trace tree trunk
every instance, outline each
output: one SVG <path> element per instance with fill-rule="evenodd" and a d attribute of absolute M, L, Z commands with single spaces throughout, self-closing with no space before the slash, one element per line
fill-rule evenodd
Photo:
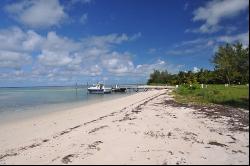
<path fill-rule="evenodd" d="M 227 73 L 226 76 L 229 86 L 230 84 L 230 79 Z"/>

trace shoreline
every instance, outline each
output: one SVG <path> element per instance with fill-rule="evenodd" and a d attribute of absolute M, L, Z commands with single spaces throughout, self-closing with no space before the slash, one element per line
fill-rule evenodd
<path fill-rule="evenodd" d="M 118 110 L 145 99 L 153 95 L 158 93 L 158 91 L 151 91 L 147 92 L 141 92 L 131 95 L 116 99 L 106 101 L 90 104 L 85 106 L 68 109 L 62 111 L 50 112 L 46 114 L 40 115 L 36 117 L 32 117 L 15 122 L 5 123 L 0 125 L 0 148 L 2 146 L 3 141 L 3 136 L 7 137 L 9 138 L 5 140 L 10 140 L 10 142 L 16 142 L 14 135 L 16 135 L 20 132 L 20 135 L 25 137 L 25 139 L 29 139 L 29 136 L 36 137 L 43 137 L 45 133 L 46 135 L 53 134 L 62 130 L 66 128 L 69 128 L 82 122 L 83 121 L 89 121 L 99 117 L 101 115 L 109 113 Z M 17 130 L 20 128 L 26 130 L 23 132 Z M 43 132 L 45 128 L 51 130 L 47 130 L 47 133 Z M 19 131 L 16 134 L 15 130 Z M 79 117 L 80 114 L 82 118 Z M 102 112 L 99 111 L 102 110 Z M 0 149 L 1 153 L 1 148 Z"/>
<path fill-rule="evenodd" d="M 110 94 L 100 95 L 91 94 L 85 95 L 87 93 L 87 89 L 79 89 L 76 94 L 74 87 L 62 86 L 53 86 L 49 87 L 45 86 L 39 87 L 26 87 L 8 88 L 12 91 L 0 91 L 0 100 L 1 98 L 1 92 L 6 93 L 10 95 L 10 99 L 3 98 L 3 102 L 1 106 L 0 113 L 0 125 L 6 123 L 10 123 L 14 121 L 24 120 L 30 118 L 47 114 L 53 112 L 57 112 L 71 109 L 78 108 L 92 104 L 111 100 L 128 96 L 132 95 L 136 92 L 130 91 L 123 93 L 114 93 Z M 64 95 L 73 96 L 68 98 L 57 100 L 52 99 L 46 100 L 46 96 L 37 95 L 36 93 L 41 91 L 44 95 L 45 92 L 60 92 Z M 137 86 L 142 89 L 147 88 L 150 90 L 158 88 L 162 89 L 163 88 L 169 88 L 171 87 L 159 86 L 151 86 L 143 85 Z M 22 95 L 25 99 L 25 95 L 22 94 L 28 92 L 30 93 L 27 96 L 35 95 L 32 97 L 36 98 L 35 103 L 29 101 L 33 98 L 29 98 L 21 101 Z M 12 94 L 16 92 L 20 93 L 16 99 Z M 53 97 L 55 98 L 60 97 L 58 94 Z M 71 92 L 66 94 L 61 92 Z M 60 89 L 54 89 L 58 87 Z M 6 89 L 5 87 L 1 89 Z M 49 95 L 48 97 L 52 98 Z"/>
<path fill-rule="evenodd" d="M 153 91 L 141 92 L 122 98 L 111 100 L 96 104 L 54 113 L 44 116 L 38 117 L 21 122 L 0 126 L 0 164 L 249 164 L 249 122 L 243 124 L 235 117 L 229 117 L 212 110 L 214 108 L 197 108 L 184 105 L 179 105 L 174 102 L 168 90 L 151 90 Z M 231 125 L 243 127 L 246 130 L 230 130 Z M 218 117 L 214 119 L 215 117 L 205 114 L 210 111 Z M 228 124 L 231 121 L 236 122 Z"/>
<path fill-rule="evenodd" d="M 93 95 L 93 98 L 86 100 L 79 101 L 65 102 L 50 104 L 45 105 L 31 106 L 23 108 L 19 111 L 11 111 L 1 112 L 0 115 L 0 125 L 13 122 L 26 120 L 32 118 L 39 116 L 41 116 L 55 112 L 59 112 L 77 108 L 79 108 L 98 103 L 113 100 L 119 98 L 121 98 L 132 95 L 134 94 L 130 92 L 131 93 L 121 94 L 115 94 L 109 95 L 111 94 L 104 94 L 106 95 L 99 98 L 95 98 Z"/>

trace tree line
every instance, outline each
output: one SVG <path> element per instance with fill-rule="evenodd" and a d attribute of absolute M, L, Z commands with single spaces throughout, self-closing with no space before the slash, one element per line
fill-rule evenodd
<path fill-rule="evenodd" d="M 150 74 L 150 77 L 147 83 L 150 84 L 168 84 L 172 85 L 187 84 L 226 84 L 244 84 L 249 83 L 249 45 L 246 49 L 240 42 L 235 44 L 227 44 L 223 46 L 220 46 L 214 56 L 212 57 L 211 62 L 214 66 L 214 70 L 201 69 L 197 72 L 189 71 L 186 72 L 182 71 L 176 74 L 171 74 L 166 70 L 164 71 L 154 70 L 154 72 Z"/>

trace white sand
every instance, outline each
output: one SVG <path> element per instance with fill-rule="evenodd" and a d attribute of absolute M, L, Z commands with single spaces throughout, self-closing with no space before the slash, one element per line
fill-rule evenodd
<path fill-rule="evenodd" d="M 0 126 L 0 164 L 249 164 L 249 139 L 248 132 L 233 131 L 229 130 L 226 124 L 226 117 L 216 121 L 212 121 L 208 118 L 193 114 L 194 110 L 189 108 L 177 107 L 161 104 L 163 101 L 171 98 L 166 92 L 166 90 L 154 90 L 152 91 L 142 92 L 126 97 L 70 110 L 53 113 L 38 117 Z M 224 146 L 212 145 L 208 143 L 215 142 Z"/>

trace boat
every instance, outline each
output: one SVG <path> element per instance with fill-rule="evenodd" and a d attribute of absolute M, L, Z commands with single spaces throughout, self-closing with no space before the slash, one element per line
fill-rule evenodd
<path fill-rule="evenodd" d="M 107 88 L 103 85 L 105 84 L 101 84 L 99 83 L 95 85 L 94 85 L 91 87 L 90 87 L 87 89 L 89 93 L 96 94 L 104 94 L 111 93 L 111 88 Z"/>
<path fill-rule="evenodd" d="M 122 88 L 117 85 L 111 89 L 113 90 L 111 91 L 116 92 L 126 92 L 127 89 L 126 88 Z"/>

